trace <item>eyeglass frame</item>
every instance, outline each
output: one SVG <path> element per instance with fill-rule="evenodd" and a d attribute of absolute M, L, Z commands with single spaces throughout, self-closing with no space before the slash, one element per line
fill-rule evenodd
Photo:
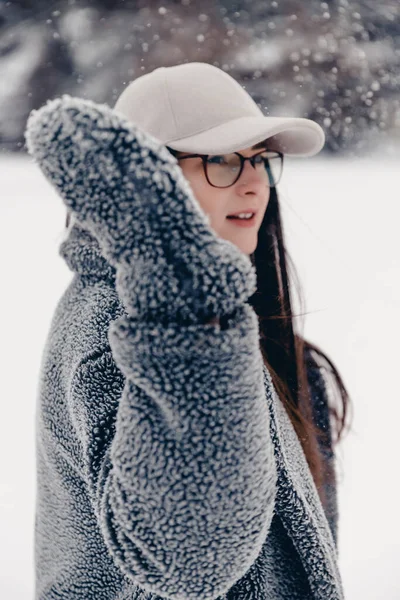
<path fill-rule="evenodd" d="M 207 181 L 212 187 L 216 187 L 218 189 L 225 189 L 235 184 L 239 179 L 242 173 L 244 166 L 245 161 L 249 160 L 255 170 L 255 166 L 254 159 L 261 154 L 267 151 L 276 152 L 279 156 L 281 160 L 281 176 L 283 172 L 284 154 L 276 150 L 265 148 L 250 157 L 245 157 L 238 152 L 233 152 L 228 154 L 234 154 L 238 155 L 241 161 L 239 172 L 235 180 L 230 184 L 226 186 L 217 186 L 211 183 L 208 177 L 206 165 L 207 160 L 209 156 L 224 156 L 224 154 L 191 154 L 182 157 L 175 154 L 175 150 L 171 148 L 172 151 L 177 160 L 182 160 L 184 159 L 198 157 L 202 159 L 203 169 Z M 268 187 L 276 187 L 277 183 L 276 185 Z"/>

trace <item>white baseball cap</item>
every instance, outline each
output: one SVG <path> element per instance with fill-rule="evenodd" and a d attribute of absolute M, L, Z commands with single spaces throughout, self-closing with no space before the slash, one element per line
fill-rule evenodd
<path fill-rule="evenodd" d="M 265 116 L 247 91 L 230 75 L 218 67 L 202 62 L 191 62 L 168 67 L 160 67 L 133 80 L 123 91 L 115 104 L 114 109 L 165 145 L 179 151 L 207 154 L 229 153 L 250 147 L 270 137 L 268 148 L 290 156 L 306 157 L 316 155 L 324 147 L 325 137 L 323 129 L 314 120 L 297 117 L 275 117 Z"/>

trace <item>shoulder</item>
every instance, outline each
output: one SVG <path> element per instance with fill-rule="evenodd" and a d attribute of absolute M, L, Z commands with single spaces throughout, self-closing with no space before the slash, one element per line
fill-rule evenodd
<path fill-rule="evenodd" d="M 304 354 L 307 374 L 307 378 L 310 391 L 313 416 L 315 424 L 325 433 L 325 439 L 320 438 L 320 443 L 324 449 L 330 454 L 332 451 L 332 437 L 330 417 L 329 392 L 329 376 L 327 368 L 323 363 L 319 354 L 307 346 Z"/>
<path fill-rule="evenodd" d="M 324 365 L 320 354 L 311 348 L 306 346 L 304 352 L 304 356 L 308 382 L 313 395 L 313 399 L 317 401 L 317 404 L 322 404 L 326 406 L 329 402 L 328 383 L 328 371 L 326 365 Z"/>
<path fill-rule="evenodd" d="M 85 277 L 75 276 L 61 297 L 56 308 L 49 333 L 46 349 L 53 361 L 57 356 L 64 371 L 74 372 L 77 367 L 89 357 L 98 355 L 110 350 L 109 339 L 108 335 L 111 322 L 123 314 L 124 310 L 114 288 L 102 281 L 92 281 Z"/>

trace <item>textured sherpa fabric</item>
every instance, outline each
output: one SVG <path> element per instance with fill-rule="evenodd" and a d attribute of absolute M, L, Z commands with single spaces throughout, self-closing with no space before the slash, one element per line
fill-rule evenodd
<path fill-rule="evenodd" d="M 312 350 L 306 350 L 306 360 L 308 380 L 311 392 L 314 421 L 326 434 L 326 439 L 319 439 L 320 449 L 324 458 L 325 468 L 325 480 L 323 484 L 327 503 L 325 511 L 328 521 L 336 546 L 338 546 L 338 522 L 339 518 L 337 488 L 336 465 L 336 458 L 333 449 L 333 442 L 331 432 L 330 416 L 328 404 L 329 398 L 325 378 L 323 374 L 324 370 L 323 367 L 318 366 L 318 358 L 316 358 Z"/>
<path fill-rule="evenodd" d="M 101 242 L 104 255 L 117 268 L 119 292 L 130 317 L 167 323 L 174 321 L 197 324 L 199 319 L 228 314 L 239 308 L 256 289 L 256 273 L 249 257 L 243 253 L 230 241 L 222 239 L 213 232 L 175 158 L 154 138 L 134 126 L 110 108 L 88 101 L 65 97 L 50 102 L 40 110 L 32 113 L 28 121 L 27 144 L 45 174 L 61 194 L 67 207 L 76 215 L 80 223 L 92 231 Z"/>
<path fill-rule="evenodd" d="M 155 600 L 162 597 L 177 600 L 343 599 L 335 542 L 334 511 L 325 515 L 298 437 L 276 393 L 259 348 L 258 318 L 247 301 L 254 291 L 255 273 L 249 259 L 232 244 L 215 236 L 175 163 L 158 143 L 106 106 L 66 96 L 51 102 L 30 117 L 27 130 L 28 149 L 75 218 L 59 251 L 75 275 L 56 307 L 42 357 L 36 418 L 37 496 L 35 527 L 35 599 Z M 222 316 L 222 325 L 205 324 L 213 314 Z"/>

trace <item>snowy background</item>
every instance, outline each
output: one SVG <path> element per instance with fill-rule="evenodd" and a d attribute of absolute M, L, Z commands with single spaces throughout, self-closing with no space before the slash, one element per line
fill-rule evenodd
<path fill-rule="evenodd" d="M 398 185 L 399 161 L 394 159 L 383 162 L 379 157 L 315 159 L 288 159 L 279 188 L 288 245 L 305 289 L 306 307 L 305 335 L 324 349 L 337 365 L 349 390 L 354 408 L 352 430 L 338 448 L 339 500 L 339 543 L 340 563 L 347 600 L 398 600 L 400 593 L 398 567 L 400 559 L 399 472 L 398 428 L 400 409 L 398 385 L 400 277 L 400 245 L 398 231 L 400 216 Z M 34 419 L 39 363 L 52 313 L 72 274 L 57 251 L 64 234 L 65 211 L 62 202 L 29 158 L 5 156 L 0 161 L 1 206 L 0 211 L 0 254 L 2 258 L 2 322 L 3 342 L 1 349 L 3 404 L 0 426 L 0 565 L 0 597 L 9 600 L 33 599 L 33 537 L 35 490 Z"/>
<path fill-rule="evenodd" d="M 35 496 L 34 424 L 40 360 L 53 312 L 72 275 L 57 251 L 64 235 L 65 210 L 59 198 L 24 151 L 23 133 L 29 112 L 51 98 L 66 93 L 112 104 L 131 79 L 160 66 L 198 60 L 218 65 L 241 81 L 266 114 L 308 117 L 318 122 L 326 132 L 326 146 L 316 158 L 286 160 L 279 191 L 288 248 L 297 268 L 306 301 L 305 336 L 320 346 L 338 367 L 352 399 L 352 428 L 337 450 L 339 486 L 339 563 L 347 600 L 399 600 L 400 584 L 397 572 L 400 561 L 399 471 L 398 426 L 400 411 L 397 358 L 400 335 L 400 235 L 399 161 L 400 147 L 400 7 L 398 0 L 278 0 L 221 0 L 217 2 L 185 0 L 163 2 L 139 0 L 84 0 L 0 2 L 0 247 L 2 282 L 1 306 L 3 403 L 0 429 L 0 597 L 9 600 L 33 599 L 33 539 Z"/>
<path fill-rule="evenodd" d="M 400 4 L 398 0 L 289 0 L 170 0 L 24 0 L 3 2 L 0 7 L 0 146 L 10 150 L 22 150 L 24 124 L 30 110 L 65 92 L 112 105 L 129 81 L 157 67 L 191 61 L 203 61 L 212 63 L 233 75 L 250 93 L 266 114 L 307 117 L 315 120 L 326 130 L 325 152 L 335 153 L 347 150 L 358 154 L 383 141 L 400 141 Z M 382 152 L 392 153 L 392 145 L 382 144 Z"/>

